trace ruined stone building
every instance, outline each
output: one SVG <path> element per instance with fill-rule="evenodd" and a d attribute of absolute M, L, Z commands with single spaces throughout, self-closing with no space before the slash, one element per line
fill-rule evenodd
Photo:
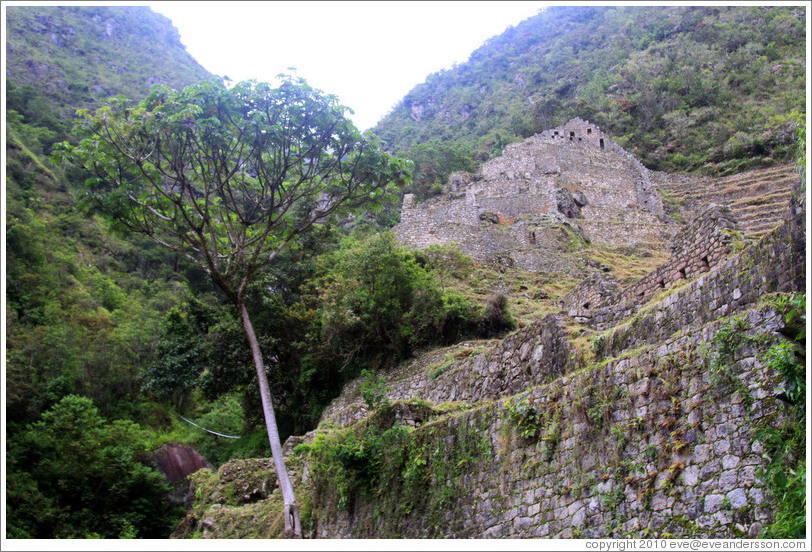
<path fill-rule="evenodd" d="M 559 252 L 574 240 L 584 243 L 622 245 L 649 244 L 661 245 L 671 239 L 677 228 L 664 217 L 662 199 L 644 166 L 593 124 L 576 118 L 564 125 L 506 147 L 503 155 L 484 164 L 476 174 L 457 172 L 450 177 L 448 193 L 416 206 L 412 195 L 405 196 L 400 223 L 393 230 L 403 244 L 409 247 L 421 248 L 434 243 L 455 243 L 478 262 L 500 260 L 518 268 L 535 271 L 561 264 Z"/>
<path fill-rule="evenodd" d="M 400 222 L 392 229 L 401 243 L 409 248 L 423 248 L 432 244 L 456 244 L 477 262 L 496 262 L 527 270 L 572 271 L 572 261 L 560 255 L 587 245 L 636 246 L 667 249 L 682 225 L 665 213 L 662 190 L 675 200 L 688 218 L 697 217 L 708 203 L 731 205 L 734 219 L 742 216 L 760 235 L 777 225 L 788 196 L 788 171 L 782 168 L 772 171 L 768 179 L 684 177 L 651 171 L 591 122 L 576 118 L 565 124 L 506 147 L 502 156 L 488 161 L 474 174 L 459 172 L 451 174 L 445 194 L 417 205 L 412 195 L 405 195 Z"/>

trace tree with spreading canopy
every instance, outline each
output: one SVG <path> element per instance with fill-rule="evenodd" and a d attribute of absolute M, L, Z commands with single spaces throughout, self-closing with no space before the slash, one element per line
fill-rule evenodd
<path fill-rule="evenodd" d="M 347 108 L 299 78 L 282 75 L 278 86 L 250 81 L 228 87 L 217 79 L 177 91 L 158 85 L 138 105 L 119 95 L 93 113 L 81 109 L 73 132 L 79 144 L 60 143 L 55 149 L 55 157 L 89 171 L 82 195 L 84 204 L 107 216 L 116 228 L 142 235 L 185 256 L 203 269 L 238 312 L 254 361 L 272 454 L 283 494 L 286 537 L 301 537 L 298 508 L 283 457 L 263 356 L 244 300 L 249 283 L 286 248 L 296 247 L 297 238 L 328 217 L 379 204 L 395 186 L 409 183 L 409 164 L 384 152 L 372 138 L 361 134 L 347 117 Z"/>

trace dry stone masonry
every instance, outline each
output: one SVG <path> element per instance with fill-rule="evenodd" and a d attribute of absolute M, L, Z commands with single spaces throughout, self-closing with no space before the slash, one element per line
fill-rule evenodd
<path fill-rule="evenodd" d="M 449 193 L 417 206 L 412 195 L 404 197 L 400 223 L 392 229 L 403 245 L 414 248 L 422 248 L 435 243 L 454 243 L 478 262 L 494 261 L 499 256 L 511 258 L 514 267 L 529 270 L 571 270 L 571 266 L 564 265 L 559 253 L 580 243 L 623 245 L 668 243 L 677 229 L 664 218 L 662 200 L 646 168 L 594 125 L 581 119 L 573 119 L 563 126 L 536 135 L 520 143 L 507 145 L 502 156 L 488 161 L 476 174 L 454 173 L 449 180 Z"/>
<path fill-rule="evenodd" d="M 434 507 L 431 502 L 405 516 L 397 508 L 415 498 L 394 488 L 381 499 L 357 502 L 350 511 L 324 503 L 316 535 L 321 538 L 372 537 L 486 538 L 717 537 L 755 537 L 772 517 L 759 473 L 763 444 L 755 440 L 754 428 L 760 421 L 781 415 L 782 407 L 769 384 L 776 378 L 760 362 L 752 346 L 737 351 L 735 382 L 721 387 L 695 351 L 696 343 L 717 333 L 719 322 L 675 337 L 660 345 L 529 389 L 524 393 L 432 422 L 415 430 L 415 434 L 428 433 L 425 461 L 429 475 L 443 474 L 445 478 L 427 481 L 425 493 L 445 490 L 446 500 Z M 751 311 L 744 316 L 745 335 L 761 335 L 782 325 L 773 312 Z M 516 405 L 526 404 L 543 416 L 529 437 L 518 436 L 516 428 L 523 418 Z M 454 469 L 467 456 L 471 458 L 464 470 Z"/>
<path fill-rule="evenodd" d="M 782 339 L 783 317 L 758 300 L 769 293 L 805 290 L 805 204 L 794 202 L 788 221 L 756 244 L 719 262 L 715 267 L 634 316 L 630 321 L 594 339 L 596 361 L 583 368 L 563 369 L 532 370 L 535 352 L 543 350 L 521 330 L 481 359 L 502 359 L 493 373 L 476 369 L 484 360 L 464 364 L 468 379 L 488 374 L 495 381 L 527 383 L 526 370 L 533 372 L 528 390 L 506 397 L 496 392 L 497 400 L 425 424 L 414 431 L 415 442 L 425 442 L 431 492 L 442 490 L 445 501 L 424 504 L 404 517 L 396 508 L 412 499 L 407 489 L 390 489 L 384 499 L 357 502 L 350 511 L 328 504 L 321 510 L 316 537 L 362 537 L 380 536 L 455 538 L 566 537 L 756 537 L 773 517 L 761 472 L 764 445 L 755 438 L 759 425 L 781 423 L 787 405 L 778 399 L 780 375 L 763 361 L 763 351 Z M 453 391 L 413 387 L 419 398 L 448 398 Z M 466 374 L 460 373 L 451 381 L 436 380 L 436 386 L 467 388 Z M 723 343 L 728 355 L 723 370 L 711 362 Z M 529 334 L 545 331 L 541 325 L 526 329 Z M 451 469 L 470 458 L 464 470 Z M 480 396 L 462 391 L 466 401 Z"/>
<path fill-rule="evenodd" d="M 617 286 L 610 274 L 595 273 L 592 277 L 585 279 L 561 300 L 563 310 L 581 322 L 592 322 L 592 327 L 604 329 L 633 314 L 655 294 L 711 270 L 731 252 L 733 242 L 741 235 L 730 209 L 712 204 L 703 210 L 695 220 L 681 230 L 673 239 L 670 260 L 644 277 L 621 290 L 617 290 Z"/>
<path fill-rule="evenodd" d="M 373 419 L 359 396 L 360 381 L 351 382 L 323 414 L 319 430 L 289 440 L 285 447 L 300 496 L 307 504 L 306 527 L 313 538 L 562 538 L 645 537 L 756 538 L 773 519 L 772 501 L 762 476 L 765 446 L 756 436 L 758 427 L 777 427 L 786 419 L 788 406 L 779 398 L 781 377 L 765 359 L 764 351 L 784 339 L 785 317 L 762 298 L 769 294 L 805 292 L 806 208 L 797 178 L 781 221 L 755 242 L 741 239 L 734 209 L 701 203 L 687 225 L 662 223 L 662 204 L 653 182 L 663 183 L 663 175 L 650 174 L 591 123 L 577 119 L 505 149 L 505 155 L 486 164 L 477 175 L 454 173 L 448 194 L 419 206 L 407 195 L 397 235 L 412 248 L 454 241 L 478 261 L 507 257 L 518 266 L 567 268 L 555 251 L 566 239 L 621 244 L 668 238 L 673 246 L 669 261 L 622 290 L 609 270 L 594 270 L 562 300 L 562 313 L 547 316 L 499 340 L 472 342 L 426 353 L 431 363 L 415 363 L 387 376 L 388 398 L 395 402 L 382 429 L 399 428 L 371 489 L 339 489 L 337 472 L 323 471 L 314 455 L 293 446 L 324 437 L 363 439 Z M 271 464 L 247 486 L 232 481 L 233 462 L 200 479 L 202 496 L 178 533 L 220 537 L 246 536 L 253 523 L 259 536 L 274 535 L 272 510 L 280 508 Z"/>
<path fill-rule="evenodd" d="M 408 374 L 388 383 L 392 389 L 386 394 L 390 400 L 406 400 L 417 397 L 436 404 L 458 401 L 473 403 L 481 400 L 505 397 L 515 394 L 538 382 L 549 381 L 584 365 L 583 361 L 569 344 L 562 326 L 562 318 L 550 315 L 533 323 L 491 346 L 478 351 L 478 344 L 471 344 L 470 350 L 473 354 L 464 359 L 448 363 L 445 370 L 438 373 L 444 359 L 439 359 L 438 368 Z M 363 418 L 368 412 L 358 392 L 361 381 L 356 380 L 346 385 L 341 395 L 322 414 L 321 421 L 344 426 Z"/>

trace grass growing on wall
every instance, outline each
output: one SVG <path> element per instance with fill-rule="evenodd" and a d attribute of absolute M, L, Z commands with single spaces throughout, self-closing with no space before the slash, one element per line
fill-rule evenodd
<path fill-rule="evenodd" d="M 320 518 L 340 512 L 354 512 L 358 500 L 375 504 L 372 519 L 356 520 L 356 530 L 363 534 L 372 530 L 375 536 L 397 535 L 400 524 L 414 511 L 420 511 L 429 522 L 436 522 L 470 493 L 470 486 L 464 484 L 463 479 L 473 466 L 493 456 L 493 448 L 487 433 L 477 423 L 471 424 L 465 416 L 443 416 L 416 429 L 409 425 L 397 423 L 395 413 L 398 404 L 405 405 L 419 420 L 443 414 L 420 400 L 384 406 L 365 419 L 344 430 L 318 435 L 311 445 L 301 445 L 296 449 L 299 454 L 310 454 L 312 494 L 302 522 L 313 531 Z"/>

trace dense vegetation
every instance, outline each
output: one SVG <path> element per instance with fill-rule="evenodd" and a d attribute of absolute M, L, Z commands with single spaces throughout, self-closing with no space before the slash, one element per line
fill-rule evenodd
<path fill-rule="evenodd" d="M 9 18 L 11 55 L 7 88 L 7 238 L 6 355 L 8 467 L 8 538 L 165 537 L 179 514 L 161 498 L 166 489 L 163 479 L 147 467 L 146 453 L 172 440 L 194 444 L 213 462 L 268 453 L 259 399 L 240 317 L 202 271 L 179 255 L 112 227 L 90 209 L 80 208 L 77 199 L 88 175 L 77 169 L 48 162 L 55 143 L 71 137 L 72 113 L 111 92 L 132 93 L 136 99 L 148 94 L 143 72 L 166 62 L 178 66 L 169 84 L 180 88 L 186 78 L 198 78 L 196 65 L 177 56 L 177 48 L 153 65 L 129 56 L 140 53 L 148 60 L 168 48 L 159 34 L 166 20 L 146 10 L 32 8 L 13 10 Z M 504 308 L 491 308 L 442 289 L 449 276 L 428 257 L 417 257 L 397 247 L 390 236 L 375 237 L 362 217 L 355 225 L 321 224 L 302 234 L 250 286 L 245 296 L 264 352 L 273 367 L 269 373 L 283 437 L 313 428 L 322 410 L 348 381 L 365 369 L 383 368 L 408 356 L 414 348 L 475 335 L 491 335 L 514 326 Z M 100 90 L 77 96 L 75 87 L 53 88 L 54 79 L 81 67 L 78 81 L 108 83 Z M 240 440 L 223 440 L 179 422 L 175 411 L 219 432 L 243 436 Z M 118 72 L 121 82 L 106 74 L 110 64 L 138 64 L 138 70 Z M 100 57 L 78 58 L 77 44 L 93 45 Z M 41 71 L 14 73 L 33 58 L 42 61 Z M 356 235 L 341 243 L 351 227 Z M 385 270 L 376 269 L 383 257 Z"/>
<path fill-rule="evenodd" d="M 76 110 L 119 94 L 132 98 L 142 98 L 152 84 L 163 83 L 172 86 L 183 86 L 212 77 L 182 47 L 179 33 L 170 20 L 145 7 L 11 6 L 7 8 L 7 78 L 18 88 L 37 91 L 40 95 L 35 100 L 40 106 L 53 108 L 58 119 L 50 118 L 50 123 L 57 123 L 66 130 L 70 128 L 70 120 Z"/>
<path fill-rule="evenodd" d="M 805 40 L 804 9 L 794 7 L 551 7 L 485 42 L 465 63 L 433 74 L 407 94 L 373 130 L 398 154 L 416 160 L 417 170 L 413 191 L 422 199 L 440 190 L 450 173 L 499 155 L 504 145 L 561 124 L 576 116 L 595 122 L 651 169 L 728 174 L 786 159 L 792 152 L 796 119 L 805 111 Z"/>
<path fill-rule="evenodd" d="M 114 231 L 93 212 L 79 209 L 76 199 L 87 174 L 48 163 L 53 144 L 70 138 L 73 113 L 117 93 L 139 100 L 159 81 L 177 89 L 211 77 L 184 52 L 169 21 L 145 8 L 61 7 L 8 7 L 6 106 L 6 340 L 7 538 L 165 537 L 180 514 L 161 499 L 165 484 L 145 463 L 145 454 L 172 440 L 191 443 L 216 465 L 231 458 L 268 455 L 259 397 L 239 316 L 198 267 L 144 239 Z M 460 67 L 434 76 L 411 93 L 376 129 L 389 144 L 415 161 L 412 189 L 422 198 L 439 192 L 452 170 L 472 170 L 506 144 L 577 115 L 596 121 L 654 168 L 727 171 L 782 158 L 792 145 L 793 110 L 803 111 L 803 28 L 793 8 L 680 8 L 675 10 L 568 8 L 551 10 L 488 42 Z M 503 296 L 482 291 L 509 274 L 488 274 L 450 247 L 410 254 L 373 228 L 394 224 L 396 212 L 385 210 L 370 217 L 330 221 L 303 234 L 249 288 L 245 297 L 266 360 L 282 436 L 307 432 L 346 381 L 366 373 L 370 397 L 376 397 L 374 374 L 424 347 L 499 334 L 516 326 Z M 182 423 L 175 411 L 212 430 L 243 437 L 224 441 Z M 797 480 L 793 480 L 787 503 L 797 499 Z"/>
<path fill-rule="evenodd" d="M 141 72 L 149 69 L 146 51 L 163 52 L 168 64 L 188 63 L 189 71 L 180 70 L 165 81 L 175 86 L 207 74 L 181 49 L 169 50 L 154 36 L 169 23 L 146 9 L 129 10 L 14 7 L 8 9 L 8 77 L 6 84 L 6 344 L 7 532 L 8 537 L 156 537 L 166 535 L 179 515 L 163 499 L 164 481 L 143 462 L 143 455 L 169 439 L 189 436 L 174 431 L 167 408 L 141 391 L 143 367 L 153 357 L 159 325 L 181 289 L 202 290 L 200 275 L 177 255 L 167 253 L 144 241 L 111 233 L 100 220 L 77 209 L 75 192 L 83 176 L 73 171 L 64 172 L 48 164 L 52 144 L 67 137 L 73 111 L 107 92 L 103 88 L 81 97 L 67 90 L 61 77 L 74 67 L 82 73 L 75 78 L 85 83 L 105 82 L 105 70 L 97 59 L 143 67 L 120 73 L 133 94 L 146 94 L 148 87 Z M 98 58 L 79 58 L 72 44 L 60 44 L 58 29 L 103 51 Z M 95 36 L 109 23 L 118 35 Z"/>

